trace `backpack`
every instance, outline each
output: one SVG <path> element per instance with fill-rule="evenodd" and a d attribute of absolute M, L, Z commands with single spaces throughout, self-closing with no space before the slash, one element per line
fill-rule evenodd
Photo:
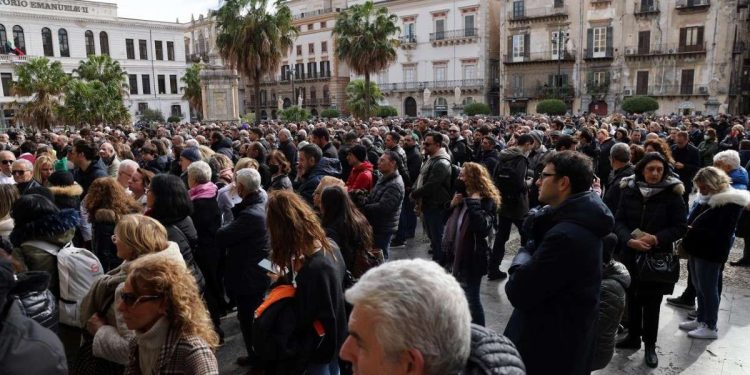
<path fill-rule="evenodd" d="M 71 242 L 59 249 L 55 244 L 44 241 L 28 241 L 24 243 L 40 249 L 57 257 L 57 262 L 60 294 L 59 299 L 59 323 L 81 328 L 80 315 L 80 304 L 89 291 L 96 279 L 103 275 L 103 268 L 97 257 L 91 252 L 85 249 L 74 247 Z"/>
<path fill-rule="evenodd" d="M 518 157 L 513 159 L 505 160 L 500 159 L 496 165 L 492 174 L 493 181 L 501 193 L 503 199 L 511 200 L 518 196 L 519 194 L 524 193 L 526 184 L 525 179 L 525 175 L 518 174 L 518 163 L 522 161 L 524 158 Z"/>

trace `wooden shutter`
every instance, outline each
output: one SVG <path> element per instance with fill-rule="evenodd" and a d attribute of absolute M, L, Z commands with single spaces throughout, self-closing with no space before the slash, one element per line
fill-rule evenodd
<path fill-rule="evenodd" d="M 524 51 L 523 55 L 527 60 L 530 56 L 530 34 L 528 33 L 526 34 L 524 34 Z"/>
<path fill-rule="evenodd" d="M 613 27 L 610 26 L 606 28 L 606 48 L 605 55 L 608 57 L 613 57 Z"/>
<path fill-rule="evenodd" d="M 638 71 L 637 74 L 637 79 L 636 94 L 641 95 L 646 95 L 648 91 L 649 72 L 647 71 Z"/>
<path fill-rule="evenodd" d="M 648 54 L 650 51 L 650 32 L 651 31 L 648 30 L 644 31 L 640 31 L 638 35 L 638 54 Z"/>
<path fill-rule="evenodd" d="M 584 57 L 591 58 L 593 55 L 593 29 L 589 28 L 587 31 L 587 45 L 586 56 Z"/>
<path fill-rule="evenodd" d="M 701 26 L 697 28 L 697 44 L 694 50 L 701 51 L 703 50 L 704 36 L 704 28 L 705 27 Z"/>
<path fill-rule="evenodd" d="M 508 39 L 507 58 L 507 61 L 512 62 L 513 56 L 513 36 L 510 36 L 506 39 Z"/>
<path fill-rule="evenodd" d="M 686 45 L 687 33 L 687 28 L 681 28 L 679 32 L 679 49 L 683 51 Z"/>

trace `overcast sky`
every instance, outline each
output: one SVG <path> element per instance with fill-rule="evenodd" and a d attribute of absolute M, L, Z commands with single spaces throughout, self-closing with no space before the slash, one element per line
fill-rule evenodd
<path fill-rule="evenodd" d="M 217 9 L 219 5 L 220 0 L 104 0 L 107 2 L 118 4 L 118 16 L 120 17 L 173 22 L 177 19 L 182 23 L 190 21 L 191 14 L 194 14 L 197 20 L 199 14 L 207 14 L 208 9 Z"/>

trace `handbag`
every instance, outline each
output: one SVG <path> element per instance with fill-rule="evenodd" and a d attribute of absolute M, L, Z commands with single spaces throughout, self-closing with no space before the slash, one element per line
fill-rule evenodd
<path fill-rule="evenodd" d="M 640 281 L 673 284 L 677 282 L 679 278 L 680 266 L 679 259 L 673 252 L 638 252 L 635 258 L 636 272 L 637 276 Z"/>
<path fill-rule="evenodd" d="M 692 226 L 688 226 L 687 232 L 683 235 L 683 238 L 677 240 L 674 244 L 674 249 L 679 259 L 688 259 L 689 255 L 687 251 L 684 246 L 684 241 L 688 236 L 689 233 Z M 695 217 L 692 222 L 696 222 L 701 216 L 711 209 L 706 209 Z"/>

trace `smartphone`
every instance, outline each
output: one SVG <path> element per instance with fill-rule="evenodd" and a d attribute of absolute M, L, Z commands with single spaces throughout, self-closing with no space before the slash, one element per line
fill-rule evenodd
<path fill-rule="evenodd" d="M 271 273 L 278 274 L 278 267 L 273 264 L 269 259 L 262 259 L 257 265 Z"/>
<path fill-rule="evenodd" d="M 644 236 L 646 234 L 638 228 L 635 228 L 631 233 L 631 237 L 635 239 L 638 239 Z"/>

